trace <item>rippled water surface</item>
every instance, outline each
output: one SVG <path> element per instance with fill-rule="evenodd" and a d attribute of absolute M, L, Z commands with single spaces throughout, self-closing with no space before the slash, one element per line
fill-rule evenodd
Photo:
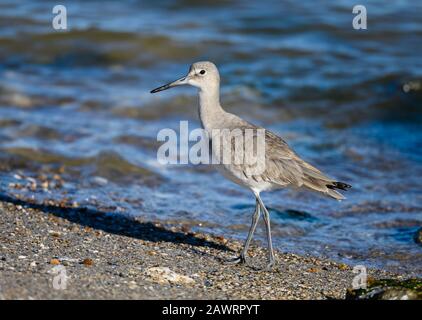
<path fill-rule="evenodd" d="M 189 120 L 190 130 L 198 127 L 196 90 L 192 88 L 180 88 L 153 95 L 149 94 L 150 89 L 184 74 L 192 62 L 207 59 L 218 63 L 222 79 L 222 103 L 226 109 L 281 134 L 300 155 L 330 175 L 353 185 L 347 200 L 341 203 L 310 193 L 285 190 L 264 195 L 264 200 L 271 210 L 275 245 L 280 250 L 329 257 L 346 262 L 422 273 L 422 247 L 415 242 L 414 235 L 422 223 L 422 135 L 421 131 L 422 85 L 422 4 L 415 1 L 371 1 L 368 5 L 368 31 L 357 31 L 352 28 L 352 1 L 207 1 L 203 4 L 188 0 L 153 2 L 119 1 L 61 1 L 68 9 L 68 31 L 54 31 L 51 26 L 53 2 L 2 0 L 0 8 L 0 192 L 39 202 L 50 201 L 154 219 L 166 219 L 175 223 L 193 221 L 193 229 L 244 239 L 255 203 L 252 195 L 221 177 L 213 168 L 205 166 L 161 166 L 156 162 L 157 132 L 164 128 L 179 129 L 179 120 Z M 265 240 L 260 227 L 257 238 Z"/>

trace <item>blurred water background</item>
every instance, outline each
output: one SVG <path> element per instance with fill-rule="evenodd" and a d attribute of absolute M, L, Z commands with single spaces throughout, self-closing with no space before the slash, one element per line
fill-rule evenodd
<path fill-rule="evenodd" d="M 40 203 L 59 203 L 64 206 L 79 206 L 187 225 L 193 230 L 209 232 L 239 239 L 246 237 L 254 204 L 253 195 L 222 178 L 212 167 L 187 165 L 159 166 L 156 160 L 157 132 L 164 128 L 179 129 L 179 120 L 189 120 L 190 130 L 199 127 L 196 91 L 192 88 L 178 88 L 159 95 L 150 95 L 148 90 L 185 74 L 191 62 L 207 59 L 219 65 L 222 78 L 222 104 L 228 110 L 282 135 L 301 156 L 335 178 L 354 185 L 347 194 L 348 200 L 341 203 L 314 194 L 287 190 L 264 195 L 264 200 L 271 210 L 275 245 L 279 250 L 328 257 L 342 261 L 422 274 L 422 246 L 415 241 L 415 234 L 422 224 L 422 132 L 422 1 L 365 1 L 368 14 L 368 30 L 353 30 L 353 1 L 145 1 L 61 1 L 67 8 L 68 31 L 55 31 L 51 25 L 54 1 L 2 0 L 0 4 L 0 193 Z M 265 240 L 262 225 L 257 233 L 258 239 Z"/>

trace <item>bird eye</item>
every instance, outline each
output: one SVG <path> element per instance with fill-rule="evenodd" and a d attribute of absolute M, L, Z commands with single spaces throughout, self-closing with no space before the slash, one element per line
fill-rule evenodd
<path fill-rule="evenodd" d="M 199 73 L 202 75 L 203 75 L 207 72 L 205 70 L 201 70 Z"/>

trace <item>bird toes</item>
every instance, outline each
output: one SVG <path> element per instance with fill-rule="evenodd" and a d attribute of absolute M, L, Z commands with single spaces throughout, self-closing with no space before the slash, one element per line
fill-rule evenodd
<path fill-rule="evenodd" d="M 273 271 L 275 266 L 275 260 L 271 260 L 268 264 L 262 267 L 255 267 L 254 270 L 257 271 Z"/>
<path fill-rule="evenodd" d="M 276 262 L 272 261 L 268 263 L 264 269 L 266 271 L 272 271 L 274 269 L 275 263 Z"/>

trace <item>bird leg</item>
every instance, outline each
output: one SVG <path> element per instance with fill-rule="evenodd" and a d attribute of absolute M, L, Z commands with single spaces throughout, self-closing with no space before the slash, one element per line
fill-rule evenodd
<path fill-rule="evenodd" d="M 266 270 L 271 270 L 273 267 L 275 263 L 275 257 L 272 244 L 271 232 L 270 223 L 270 217 L 269 213 L 261 199 L 259 195 L 257 193 L 256 197 L 263 212 L 263 218 L 265 223 L 267 238 L 268 246 L 269 262 L 266 267 Z"/>
<path fill-rule="evenodd" d="M 227 260 L 226 263 L 231 264 L 241 264 L 246 263 L 246 255 L 250 245 L 250 243 L 253 237 L 253 235 L 257 226 L 261 212 L 260 210 L 260 206 L 258 202 L 258 200 L 256 200 L 256 205 L 254 213 L 252 217 L 252 221 L 251 226 L 249 230 L 247 238 L 245 242 L 244 247 L 241 252 L 239 257 Z"/>

